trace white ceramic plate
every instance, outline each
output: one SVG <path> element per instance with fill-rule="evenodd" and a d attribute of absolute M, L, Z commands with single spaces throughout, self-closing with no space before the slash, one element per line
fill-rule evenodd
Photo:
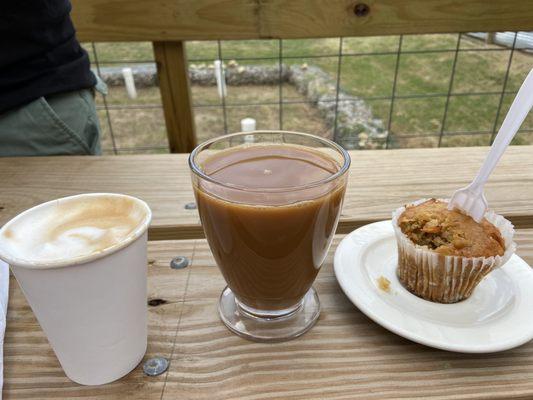
<path fill-rule="evenodd" d="M 470 298 L 456 304 L 441 304 L 429 302 L 412 294 L 403 287 L 396 276 L 397 249 L 391 221 L 382 221 L 361 227 L 345 237 L 336 250 L 334 261 L 335 274 L 345 294 L 366 315 L 387 329 L 410 340 L 426 345 L 445 350 L 469 353 L 485 353 L 507 350 L 527 342 L 533 338 L 533 272 L 525 261 L 515 255 L 503 266 L 489 274 L 478 286 Z M 390 281 L 390 292 L 382 290 L 378 284 L 379 277 L 384 277 Z"/>

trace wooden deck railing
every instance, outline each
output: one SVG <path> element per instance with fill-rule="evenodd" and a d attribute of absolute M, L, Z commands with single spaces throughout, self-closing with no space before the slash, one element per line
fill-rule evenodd
<path fill-rule="evenodd" d="M 533 31 L 533 8 L 528 0 L 489 1 L 485 0 L 302 0 L 72 0 L 73 8 L 72 15 L 80 41 L 101 42 L 126 41 L 149 41 L 153 42 L 169 144 L 170 152 L 189 152 L 196 143 L 184 41 L 188 40 L 277 39 L 439 33 L 451 33 L 481 31 Z"/>

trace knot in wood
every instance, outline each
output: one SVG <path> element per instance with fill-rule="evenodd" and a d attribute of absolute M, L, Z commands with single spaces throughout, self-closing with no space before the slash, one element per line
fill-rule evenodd
<path fill-rule="evenodd" d="M 359 17 L 363 17 L 368 15 L 370 11 L 370 7 L 365 3 L 356 3 L 354 7 L 354 14 Z"/>

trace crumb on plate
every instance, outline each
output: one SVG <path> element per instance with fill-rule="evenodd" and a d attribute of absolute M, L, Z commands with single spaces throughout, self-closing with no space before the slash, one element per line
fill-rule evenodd
<path fill-rule="evenodd" d="M 380 276 L 377 280 L 378 285 L 379 289 L 380 289 L 385 292 L 390 293 L 390 281 L 386 278 L 384 276 Z"/>

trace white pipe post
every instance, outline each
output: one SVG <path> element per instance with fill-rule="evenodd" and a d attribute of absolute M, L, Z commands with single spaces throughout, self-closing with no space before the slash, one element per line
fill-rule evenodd
<path fill-rule="evenodd" d="M 129 67 L 124 67 L 126 68 L 122 68 L 122 74 L 124 79 L 125 85 L 129 98 L 133 99 L 137 98 L 137 93 L 134 80 L 133 73 L 132 69 Z"/>
<path fill-rule="evenodd" d="M 218 93 L 220 98 L 224 97 L 225 99 L 226 95 L 226 88 L 225 75 L 222 62 L 221 60 L 215 60 L 214 63 L 215 78 L 216 78 Z"/>
<path fill-rule="evenodd" d="M 240 121 L 241 125 L 241 131 L 244 132 L 251 132 L 256 130 L 256 120 L 252 118 L 245 118 Z M 244 142 L 247 143 L 253 143 L 254 139 L 253 135 L 247 135 L 245 136 L 244 137 Z"/>

